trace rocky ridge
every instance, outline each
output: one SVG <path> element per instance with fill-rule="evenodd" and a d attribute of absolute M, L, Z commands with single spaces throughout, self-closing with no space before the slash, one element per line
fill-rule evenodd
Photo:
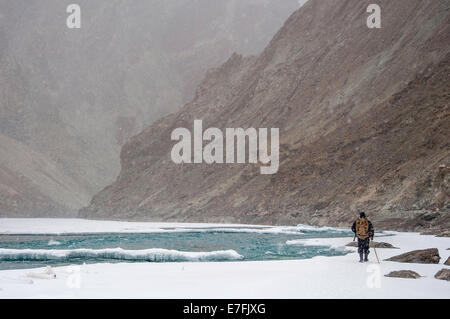
<path fill-rule="evenodd" d="M 383 27 L 379 30 L 367 29 L 365 10 L 370 1 L 349 0 L 339 1 L 310 1 L 291 16 L 259 56 L 245 57 L 235 53 L 224 65 L 209 71 L 197 89 L 195 98 L 178 112 L 163 118 L 147 128 L 124 145 L 121 154 L 121 172 L 116 181 L 95 196 L 88 207 L 80 211 L 80 216 L 97 219 L 112 219 L 290 224 L 303 223 L 318 225 L 348 226 L 359 209 L 365 210 L 378 229 L 443 232 L 450 226 L 449 202 L 450 150 L 449 112 L 450 80 L 450 32 L 448 3 L 440 1 L 379 1 L 383 11 Z M 258 165 L 187 164 L 177 165 L 171 161 L 171 132 L 178 127 L 192 128 L 194 119 L 202 119 L 205 127 L 256 127 L 280 127 L 280 169 L 276 175 L 260 175 Z"/>

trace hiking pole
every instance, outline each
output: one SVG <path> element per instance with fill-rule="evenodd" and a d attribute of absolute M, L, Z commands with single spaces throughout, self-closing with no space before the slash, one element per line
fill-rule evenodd
<path fill-rule="evenodd" d="M 380 264 L 379 258 L 376 250 L 375 245 L 373 242 L 373 239 L 372 241 L 373 245 L 372 245 L 378 262 Z"/>

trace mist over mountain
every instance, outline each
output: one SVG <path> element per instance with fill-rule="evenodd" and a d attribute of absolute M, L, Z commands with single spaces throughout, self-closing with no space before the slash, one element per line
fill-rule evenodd
<path fill-rule="evenodd" d="M 120 170 L 119 152 L 126 141 L 159 118 L 176 110 L 193 98 L 196 88 L 208 68 L 221 64 L 235 51 L 248 55 L 260 53 L 289 15 L 301 5 L 297 0 L 194 0 L 115 0 L 77 1 L 81 8 L 82 29 L 70 29 L 66 27 L 66 8 L 69 2 L 56 0 L 0 0 L 0 216 L 62 216 L 86 206 L 94 194 L 115 180 Z"/>
<path fill-rule="evenodd" d="M 98 219 L 228 222 L 278 224 L 304 223 L 322 225 L 348 225 L 358 210 L 364 210 L 380 228 L 442 232 L 449 229 L 450 123 L 449 117 L 450 75 L 450 10 L 448 1 L 422 0 L 378 1 L 382 9 L 382 29 L 368 29 L 366 8 L 372 1 L 358 0 L 310 0 L 289 18 L 260 55 L 246 57 L 235 53 L 223 65 L 210 69 L 197 89 L 195 98 L 177 112 L 159 120 L 125 143 L 121 153 L 121 171 L 116 181 L 95 196 L 89 206 L 81 211 L 80 216 Z M 192 128 L 195 119 L 203 119 L 203 126 L 221 128 L 280 127 L 280 169 L 276 175 L 261 175 L 256 164 L 174 164 L 171 159 L 171 132 L 178 127 Z"/>

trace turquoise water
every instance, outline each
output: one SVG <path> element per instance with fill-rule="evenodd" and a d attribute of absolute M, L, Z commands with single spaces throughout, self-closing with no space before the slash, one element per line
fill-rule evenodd
<path fill-rule="evenodd" d="M 175 229 L 152 233 L 108 233 L 86 234 L 44 235 L 0 235 L 0 269 L 30 268 L 48 265 L 56 266 L 61 265 L 106 262 L 144 262 L 229 261 L 276 260 L 310 258 L 316 256 L 331 256 L 346 255 L 346 251 L 323 246 L 287 245 L 287 241 L 300 239 L 326 237 L 349 237 L 349 242 L 352 237 L 351 232 L 334 229 L 288 227 L 274 230 L 245 228 L 225 229 L 199 229 L 185 230 Z"/>

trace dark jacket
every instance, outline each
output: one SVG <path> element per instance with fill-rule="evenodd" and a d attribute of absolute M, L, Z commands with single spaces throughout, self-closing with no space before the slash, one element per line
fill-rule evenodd
<path fill-rule="evenodd" d="M 368 219 L 368 224 L 369 230 L 368 228 L 369 237 L 372 238 L 373 238 L 374 234 L 374 228 L 371 222 Z M 352 232 L 354 232 L 356 235 L 356 224 L 357 220 L 355 220 L 351 228 Z"/>

